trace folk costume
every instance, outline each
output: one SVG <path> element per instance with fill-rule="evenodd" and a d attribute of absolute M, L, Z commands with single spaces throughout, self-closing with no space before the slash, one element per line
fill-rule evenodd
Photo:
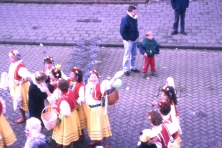
<path fill-rule="evenodd" d="M 179 134 L 179 126 L 180 128 L 178 120 L 176 116 L 172 116 L 169 114 L 165 116 L 161 116 L 163 117 L 163 123 L 167 128 L 168 129 L 171 136 L 172 136 L 170 141 L 170 145 L 173 145 L 174 147 L 175 148 L 180 148 L 180 144 L 182 141 Z"/>
<path fill-rule="evenodd" d="M 60 144 L 66 146 L 70 144 L 71 142 L 76 141 L 79 139 L 79 135 L 81 135 L 81 131 L 79 119 L 76 109 L 76 104 L 74 100 L 73 101 L 74 96 L 74 92 L 70 90 L 69 89 L 67 93 L 62 92 L 62 96 L 58 99 L 57 106 L 58 106 L 56 110 L 57 110 L 59 118 L 60 118 L 61 122 L 57 121 L 56 125 L 53 131 L 52 138 L 53 139 L 55 140 L 57 144 Z"/>
<path fill-rule="evenodd" d="M 161 131 L 157 136 L 157 140 L 156 144 L 157 148 L 168 148 L 168 145 L 170 141 L 170 136 L 171 138 L 168 128 L 163 124 L 161 125 L 162 129 Z"/>
<path fill-rule="evenodd" d="M 0 100 L 0 148 L 3 148 L 5 144 L 7 146 L 8 146 L 12 145 L 16 140 L 17 142 L 17 139 L 10 125 L 6 119 L 3 114 L 6 112 L 6 108 L 4 100 L 1 97 Z"/>
<path fill-rule="evenodd" d="M 113 135 L 112 134 L 108 116 L 107 114 L 104 114 L 104 109 L 105 109 L 101 104 L 102 93 L 104 93 L 104 86 L 99 84 L 96 84 L 96 86 L 90 83 L 89 82 L 86 86 L 85 94 L 86 100 L 86 102 L 89 106 L 89 118 L 87 122 L 88 126 L 88 134 L 91 140 L 101 140 L 105 137 L 109 137 Z"/>
<path fill-rule="evenodd" d="M 80 123 L 81 129 L 85 129 L 87 126 L 87 111 L 88 107 L 87 106 L 84 102 L 85 102 L 84 94 L 84 90 L 85 88 L 83 83 L 82 82 L 80 83 L 72 81 L 69 78 L 68 80 L 70 88 L 74 93 L 75 94 L 73 99 L 76 101 L 77 101 L 76 107 L 80 121 Z"/>
<path fill-rule="evenodd" d="M 23 83 L 23 79 L 26 79 L 31 77 L 31 73 L 29 72 L 21 59 L 21 57 L 17 50 L 13 50 L 9 53 L 9 57 L 17 59 L 18 60 L 10 64 L 8 76 L 9 76 L 9 85 L 10 93 L 12 97 L 13 100 L 16 99 L 18 94 L 17 93 L 21 86 L 21 98 L 22 96 L 21 108 L 23 111 L 27 111 L 28 109 L 28 100 L 27 96 L 29 87 L 30 85 L 28 81 L 24 82 Z"/>

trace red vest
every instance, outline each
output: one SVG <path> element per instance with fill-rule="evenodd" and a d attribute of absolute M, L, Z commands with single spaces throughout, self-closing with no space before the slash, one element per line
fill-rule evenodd
<path fill-rule="evenodd" d="M 21 79 L 22 81 L 22 77 L 18 75 L 18 72 L 21 67 L 25 67 L 24 63 L 19 63 L 15 70 L 14 75 L 14 77 L 15 79 L 20 81 Z"/>
<path fill-rule="evenodd" d="M 74 97 L 75 101 L 79 98 L 79 90 L 81 86 L 85 86 L 84 85 L 83 83 L 76 83 L 76 84 L 72 91 L 74 91 L 74 95 L 75 99 Z"/>
<path fill-rule="evenodd" d="M 158 135 L 157 137 L 157 141 L 161 143 L 162 144 L 162 148 L 167 148 L 168 144 L 170 140 L 170 135 L 168 130 L 166 126 L 163 124 L 162 126 L 162 130 L 161 131 Z"/>
<path fill-rule="evenodd" d="M 3 106 L 0 100 L 0 116 L 2 114 Z"/>
<path fill-rule="evenodd" d="M 97 84 L 95 88 L 95 89 L 92 90 L 92 97 L 96 100 L 101 100 L 102 96 L 102 94 L 100 90 L 100 84 Z"/>
<path fill-rule="evenodd" d="M 58 107 L 56 108 L 57 112 L 61 113 L 60 112 L 60 108 L 59 107 L 60 105 L 63 100 L 67 101 L 70 106 L 71 110 L 71 113 L 74 109 L 75 110 L 76 103 L 75 102 L 73 98 L 74 98 L 74 92 L 72 90 L 68 90 L 68 92 L 66 93 L 62 93 L 62 97 L 60 97 L 57 103 L 57 105 Z"/>

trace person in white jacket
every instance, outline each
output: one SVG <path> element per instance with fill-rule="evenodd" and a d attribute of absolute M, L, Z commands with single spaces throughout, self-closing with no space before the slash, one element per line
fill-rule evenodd
<path fill-rule="evenodd" d="M 17 120 L 15 120 L 15 123 L 22 123 L 26 121 L 25 111 L 29 110 L 28 109 L 28 96 L 27 98 L 28 90 L 30 85 L 29 81 L 31 77 L 31 73 L 29 72 L 21 59 L 21 56 L 17 50 L 11 50 L 8 55 L 10 60 L 11 64 L 9 68 L 9 74 L 8 72 L 9 81 L 9 85 L 10 93 L 12 97 L 14 105 L 14 111 L 16 108 L 20 108 L 21 116 L 22 117 Z M 20 102 L 21 102 L 21 106 L 16 104 L 20 104 Z M 20 99 L 21 101 L 19 101 Z"/>

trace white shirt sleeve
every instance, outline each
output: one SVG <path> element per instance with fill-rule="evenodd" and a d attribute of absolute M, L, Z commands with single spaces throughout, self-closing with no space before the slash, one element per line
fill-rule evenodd
<path fill-rule="evenodd" d="M 171 117 L 176 116 L 175 106 L 173 105 L 171 105 L 171 109 L 170 113 Z"/>
<path fill-rule="evenodd" d="M 60 109 L 60 113 L 63 117 L 67 117 L 70 116 L 71 112 L 71 109 L 67 101 L 63 100 L 60 105 L 59 107 Z"/>
<path fill-rule="evenodd" d="M 22 67 L 20 69 L 19 67 L 18 74 L 18 75 L 22 77 L 22 78 L 26 78 L 30 77 L 31 79 L 31 73 L 26 69 L 28 68 Z"/>
<path fill-rule="evenodd" d="M 51 95 L 52 96 L 48 96 L 47 99 L 51 105 L 54 105 L 60 96 L 61 94 L 60 90 L 58 88 L 55 90 L 54 91 Z"/>
<path fill-rule="evenodd" d="M 157 148 L 162 148 L 162 144 L 159 142 L 154 143 L 156 144 Z"/>
<path fill-rule="evenodd" d="M 61 71 L 61 77 L 66 80 L 68 80 L 68 77 L 63 73 L 65 72 Z"/>
<path fill-rule="evenodd" d="M 84 90 L 84 86 L 81 86 L 78 93 L 79 94 L 79 98 L 77 100 L 85 103 L 85 96 L 84 92 L 85 94 Z"/>

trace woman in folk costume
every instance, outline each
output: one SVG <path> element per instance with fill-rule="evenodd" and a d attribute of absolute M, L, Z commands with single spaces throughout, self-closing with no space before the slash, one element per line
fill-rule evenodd
<path fill-rule="evenodd" d="M 51 71 L 50 78 L 50 84 L 49 84 L 53 91 L 52 92 L 50 96 L 48 96 L 47 101 L 48 99 L 49 105 L 53 105 L 56 104 L 56 103 L 58 99 L 61 95 L 61 91 L 59 90 L 58 85 L 59 79 L 61 79 L 62 74 L 60 70 L 61 66 L 62 65 L 57 64 L 53 70 Z"/>
<path fill-rule="evenodd" d="M 75 67 L 71 70 L 70 75 L 70 76 L 68 80 L 69 84 L 69 88 L 74 92 L 75 96 L 74 100 L 77 102 L 76 106 L 78 114 L 80 121 L 81 130 L 82 134 L 79 139 L 78 142 L 80 142 L 84 140 L 85 138 L 84 130 L 87 126 L 87 110 L 88 106 L 85 104 L 84 87 L 85 87 L 82 81 L 83 79 L 83 74 L 81 70 L 76 67 Z"/>
<path fill-rule="evenodd" d="M 55 75 L 55 73 L 53 74 L 51 73 L 55 70 L 56 66 L 54 66 L 54 59 L 52 57 L 48 56 L 47 55 L 44 59 L 43 64 L 44 62 L 44 67 L 43 72 L 48 76 L 48 80 L 47 78 L 46 83 L 48 87 L 50 92 L 51 92 L 52 94 L 55 89 L 56 88 L 52 85 L 50 83 L 50 77 L 52 77 L 51 79 L 55 79 L 53 75 Z M 60 78 L 63 78 L 67 80 L 68 79 L 66 75 L 59 69 L 59 73 L 61 73 L 60 76 Z M 44 102 L 45 106 L 50 106 L 49 102 L 46 99 Z M 56 83 L 55 85 L 57 85 Z"/>
<path fill-rule="evenodd" d="M 9 81 L 9 85 L 10 93 L 13 99 L 13 101 L 15 101 L 18 95 L 22 97 L 22 104 L 20 110 L 22 117 L 14 122 L 17 123 L 22 123 L 26 121 L 25 111 L 29 110 L 28 109 L 28 100 L 27 96 L 30 83 L 29 82 L 29 81 L 31 77 L 31 73 L 29 72 L 21 59 L 21 56 L 17 50 L 13 50 L 8 54 L 9 56 L 9 57 L 11 64 L 9 68 L 9 74 L 8 72 Z M 21 92 L 18 92 L 18 90 L 21 90 Z"/>
<path fill-rule="evenodd" d="M 157 106 L 159 107 L 165 102 L 169 102 L 171 105 L 171 110 L 170 112 L 171 116 L 176 116 L 179 122 L 180 122 L 179 113 L 176 106 L 177 104 L 177 98 L 174 87 L 174 84 L 171 85 L 173 86 L 169 86 L 167 85 L 162 88 L 162 92 L 161 99 L 162 99 L 159 103 L 155 102 L 152 103 L 153 106 Z M 179 129 L 181 135 L 182 133 L 181 127 L 180 126 Z"/>
<path fill-rule="evenodd" d="M 55 68 L 54 63 L 54 59 L 52 57 L 48 56 L 47 55 L 44 59 L 44 67 L 43 72 L 46 73 L 47 76 L 49 76 L 54 68 Z M 66 80 L 69 78 L 61 71 L 61 77 Z"/>
<path fill-rule="evenodd" d="M 46 148 L 47 146 L 46 140 L 46 136 L 40 133 L 41 131 L 41 124 L 40 120 L 34 117 L 32 117 L 26 121 L 26 124 L 25 131 L 27 138 L 27 142 L 26 140 L 25 147 L 23 148 Z"/>
<path fill-rule="evenodd" d="M 5 102 L 0 96 L 0 148 L 4 148 L 3 147 L 12 145 L 17 139 L 10 125 L 6 119 L 3 114 L 5 114 L 6 110 Z"/>
<path fill-rule="evenodd" d="M 180 128 L 179 122 L 176 116 L 172 116 L 170 113 L 171 109 L 171 106 L 169 102 L 164 102 L 161 106 L 159 110 L 161 114 L 163 119 L 163 123 L 168 129 L 171 136 L 170 145 L 171 148 L 180 148 L 180 144 L 182 140 L 181 139 L 179 133 L 179 126 Z"/>
<path fill-rule="evenodd" d="M 110 89 L 114 81 L 118 78 L 123 75 L 122 71 L 116 73 L 114 77 L 109 81 L 107 80 L 102 82 L 100 86 L 99 81 L 99 74 L 96 70 L 92 70 L 91 72 L 90 70 L 90 76 L 87 83 L 85 93 L 86 102 L 89 106 L 89 117 L 87 121 L 88 127 L 88 134 L 90 138 L 94 142 L 89 143 L 89 146 L 95 146 L 99 143 L 100 145 L 102 138 L 104 143 L 103 146 L 105 148 L 110 148 L 107 143 L 107 138 L 111 136 L 112 136 L 112 134 L 108 116 L 105 110 L 105 107 L 101 106 L 101 102 L 102 94 L 104 94 L 106 90 Z"/>
<path fill-rule="evenodd" d="M 47 100 L 47 96 L 51 94 L 48 89 L 47 84 L 46 86 L 45 80 L 47 79 L 47 75 L 43 72 L 36 72 L 34 78 L 32 78 L 31 85 L 30 85 L 28 94 L 29 96 L 29 113 L 30 117 L 34 117 L 39 119 L 42 123 L 43 126 L 43 123 L 41 119 L 41 113 L 44 108 L 44 100 Z"/>
<path fill-rule="evenodd" d="M 61 79 L 59 82 L 58 86 L 62 93 L 61 97 L 58 100 L 56 104 L 57 105 L 56 109 L 58 113 L 59 118 L 53 131 L 52 138 L 53 139 L 57 142 L 57 144 L 63 145 L 63 148 L 68 148 L 66 147 L 70 146 L 70 148 L 73 148 L 73 144 L 72 142 L 76 141 L 79 139 L 79 135 L 81 135 L 81 131 L 79 119 L 78 114 L 76 110 L 76 103 L 74 99 L 74 93 L 73 91 L 69 89 L 69 84 L 67 80 Z"/>

